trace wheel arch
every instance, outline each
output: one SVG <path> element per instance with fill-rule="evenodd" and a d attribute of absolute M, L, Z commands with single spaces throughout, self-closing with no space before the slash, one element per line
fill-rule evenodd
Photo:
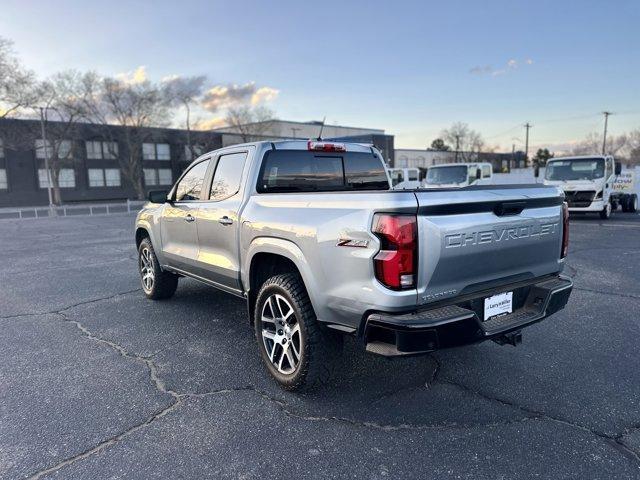
<path fill-rule="evenodd" d="M 255 303 L 260 286 L 271 276 L 284 273 L 296 273 L 301 277 L 313 308 L 317 313 L 313 278 L 308 264 L 300 248 L 292 242 L 281 239 L 266 237 L 254 239 L 249 247 L 243 270 L 242 280 L 247 290 L 247 305 L 250 322 L 253 323 Z"/>

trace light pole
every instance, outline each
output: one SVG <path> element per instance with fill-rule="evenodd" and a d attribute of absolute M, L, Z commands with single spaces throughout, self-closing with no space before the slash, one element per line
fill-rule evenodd
<path fill-rule="evenodd" d="M 44 154 L 46 175 L 47 177 L 47 187 L 49 204 L 49 208 L 52 212 L 53 208 L 53 203 L 51 185 L 51 173 L 49 167 L 49 151 L 46 138 L 45 125 L 45 116 L 46 108 L 40 107 L 41 127 L 42 138 Z"/>
<path fill-rule="evenodd" d="M 602 155 L 606 155 L 606 145 L 607 135 L 608 121 L 608 117 L 613 113 L 608 111 L 603 111 L 605 112 L 602 112 L 604 116 L 604 131 L 602 149 Z"/>

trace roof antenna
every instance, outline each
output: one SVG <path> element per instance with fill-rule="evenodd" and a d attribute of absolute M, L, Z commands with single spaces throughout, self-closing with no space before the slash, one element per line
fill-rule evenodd
<path fill-rule="evenodd" d="M 323 129 L 325 124 L 326 116 L 325 116 L 322 121 L 320 130 L 318 136 L 317 140 L 320 141 L 322 140 L 321 136 L 322 136 Z"/>

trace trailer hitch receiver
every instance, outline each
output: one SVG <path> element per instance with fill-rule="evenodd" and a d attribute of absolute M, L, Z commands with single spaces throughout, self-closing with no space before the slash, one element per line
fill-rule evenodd
<path fill-rule="evenodd" d="M 511 345 L 515 347 L 522 342 L 522 334 L 520 329 L 516 331 L 512 332 L 501 335 L 493 339 L 494 342 L 500 345 Z"/>

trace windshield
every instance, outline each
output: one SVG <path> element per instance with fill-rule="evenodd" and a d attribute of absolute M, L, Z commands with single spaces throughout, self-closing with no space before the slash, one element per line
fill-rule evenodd
<path fill-rule="evenodd" d="M 448 166 L 446 167 L 432 167 L 428 169 L 426 180 L 426 184 L 450 184 L 467 183 L 467 166 Z"/>
<path fill-rule="evenodd" d="M 605 163 L 603 158 L 587 158 L 585 159 L 563 160 L 556 160 L 547 163 L 545 174 L 545 179 L 550 180 L 568 181 L 577 180 L 592 180 L 604 177 Z"/>

